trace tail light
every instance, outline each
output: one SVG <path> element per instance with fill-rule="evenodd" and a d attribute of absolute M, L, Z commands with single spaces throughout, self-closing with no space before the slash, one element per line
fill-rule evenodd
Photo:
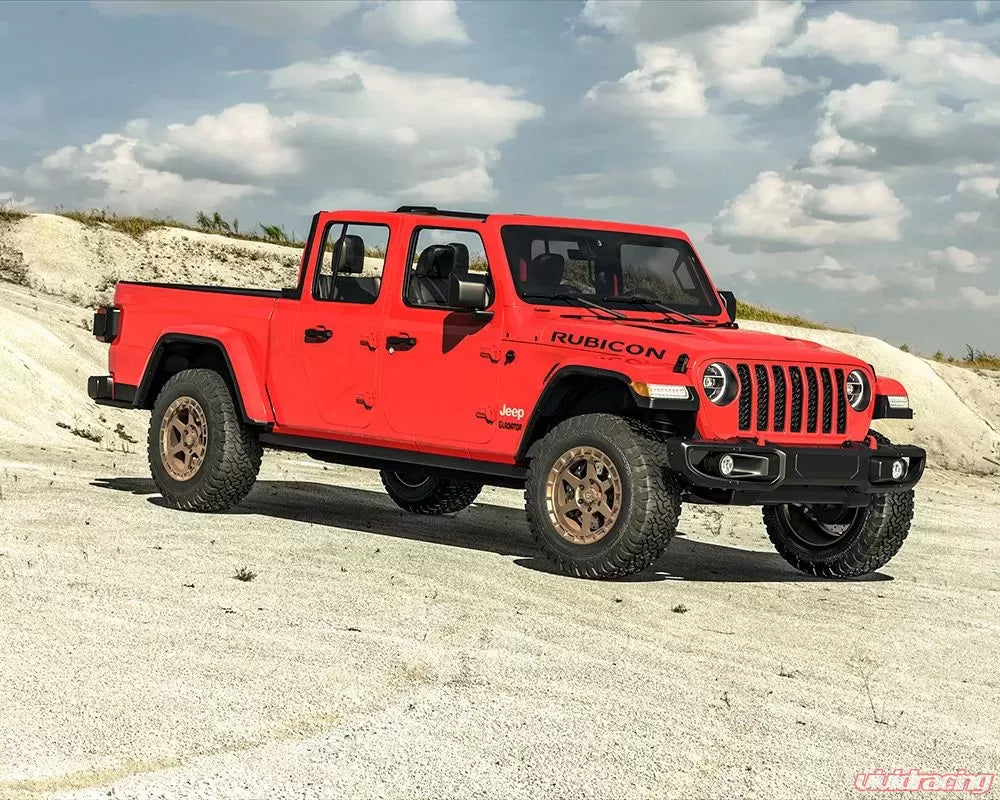
<path fill-rule="evenodd" d="M 95 311 L 92 328 L 93 334 L 98 341 L 110 343 L 118 336 L 120 330 L 122 309 L 116 306 L 102 306 Z"/>

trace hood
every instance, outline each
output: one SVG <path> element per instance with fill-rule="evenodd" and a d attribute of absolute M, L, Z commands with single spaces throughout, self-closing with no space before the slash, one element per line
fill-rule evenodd
<path fill-rule="evenodd" d="M 852 356 L 810 341 L 768 333 L 740 329 L 679 324 L 663 324 L 636 319 L 569 318 L 560 316 L 547 323 L 537 341 L 561 348 L 659 363 L 672 363 L 683 353 L 696 363 L 706 359 L 758 361 L 795 362 L 849 366 L 864 366 L 864 362 Z"/>

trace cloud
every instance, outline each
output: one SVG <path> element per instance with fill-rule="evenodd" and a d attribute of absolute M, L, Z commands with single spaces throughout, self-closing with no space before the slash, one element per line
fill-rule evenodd
<path fill-rule="evenodd" d="M 320 197 L 363 197 L 387 201 L 451 203 L 484 202 L 496 196 L 491 173 L 500 158 L 499 145 L 513 137 L 521 123 L 542 116 L 542 107 L 521 98 L 514 88 L 449 76 L 396 70 L 350 52 L 324 59 L 297 62 L 265 74 L 272 101 L 232 105 L 217 113 L 155 129 L 140 119 L 83 147 L 66 146 L 25 169 L 16 180 L 48 204 L 108 205 L 116 210 L 165 212 L 186 215 L 203 208 L 226 210 L 227 205 L 265 193 L 301 214 L 301 207 L 314 207 Z M 428 109 L 459 108 L 460 114 L 428 114 Z"/>
<path fill-rule="evenodd" d="M 587 103 L 607 111 L 632 117 L 661 135 L 672 132 L 678 120 L 706 118 L 713 110 L 708 94 L 714 90 L 720 106 L 735 105 L 772 106 L 812 88 L 817 85 L 764 62 L 780 43 L 790 38 L 805 7 L 800 2 L 714 3 L 684 4 L 637 0 L 630 3 L 586 3 L 579 18 L 584 24 L 632 42 L 637 66 L 616 81 L 603 81 L 593 86 L 584 96 Z"/>
<path fill-rule="evenodd" d="M 981 289 L 976 287 L 965 286 L 960 288 L 959 292 L 962 299 L 976 309 L 985 309 L 1000 308 L 1000 293 L 993 294 L 989 294 Z"/>
<path fill-rule="evenodd" d="M 964 273 L 981 273 L 986 271 L 990 262 L 989 257 L 981 257 L 969 251 L 953 246 L 948 246 L 942 250 L 932 251 L 927 254 L 931 263 L 947 267 L 957 272 Z"/>
<path fill-rule="evenodd" d="M 824 290 L 845 292 L 864 293 L 875 291 L 883 285 L 882 281 L 874 275 L 843 267 L 837 260 L 827 255 L 816 268 L 802 272 L 805 281 Z"/>
<path fill-rule="evenodd" d="M 672 47 L 653 44 L 641 44 L 636 47 L 637 68 L 613 83 L 606 82 L 598 84 L 589 90 L 584 98 L 587 102 L 643 119 L 650 127 L 657 128 L 678 119 L 703 117 L 708 111 L 704 82 L 700 70 L 692 57 Z"/>
<path fill-rule="evenodd" d="M 989 176 L 979 176 L 962 179 L 956 186 L 956 190 L 959 194 L 977 199 L 990 200 L 996 200 L 1000 194 L 1000 178 Z"/>
<path fill-rule="evenodd" d="M 244 183 L 229 183 L 202 178 L 185 178 L 177 174 L 144 166 L 136 160 L 137 138 L 122 134 L 106 134 L 83 146 L 66 146 L 50 154 L 25 170 L 21 180 L 34 188 L 49 204 L 53 198 L 58 202 L 88 207 L 109 207 L 120 213 L 158 213 L 191 215 L 200 208 L 217 208 L 248 197 L 268 193 L 269 189 Z"/>
<path fill-rule="evenodd" d="M 819 246 L 874 241 L 898 241 L 900 237 L 899 225 L 908 213 L 884 180 L 872 177 L 852 182 L 819 187 L 803 181 L 789 178 L 773 171 L 759 173 L 755 182 L 742 193 L 727 203 L 717 216 L 713 228 L 712 240 L 742 252 L 814 248 Z"/>
<path fill-rule="evenodd" d="M 936 32 L 930 35 L 904 38 L 896 25 L 857 18 L 842 11 L 835 11 L 824 18 L 808 20 L 804 33 L 783 51 L 788 56 L 827 56 L 848 65 L 865 64 L 878 66 L 888 75 L 914 86 L 934 84 L 944 86 L 957 98 L 980 97 L 984 87 L 1000 87 L 1000 57 L 980 42 L 955 39 Z"/>
<path fill-rule="evenodd" d="M 414 45 L 441 42 L 464 44 L 470 40 L 458 15 L 455 0 L 385 0 L 376 3 L 366 10 L 361 21 L 361 30 L 366 37 L 377 42 L 389 40 Z"/>
<path fill-rule="evenodd" d="M 566 206 L 594 211 L 600 211 L 627 206 L 641 193 L 669 189 L 679 184 L 678 178 L 669 167 L 653 167 L 639 170 L 611 170 L 600 172 L 580 173 L 560 177 L 551 183 L 551 188 L 561 196 Z"/>
<path fill-rule="evenodd" d="M 331 23 L 355 11 L 361 3 L 352 0 L 285 0 L 279 3 L 256 0 L 232 0 L 205 2 L 194 0 L 91 0 L 92 8 L 111 18 L 125 18 L 152 15 L 156 16 L 185 15 L 267 36 L 280 37 L 291 36 L 302 37 L 310 32 L 318 33 Z"/>

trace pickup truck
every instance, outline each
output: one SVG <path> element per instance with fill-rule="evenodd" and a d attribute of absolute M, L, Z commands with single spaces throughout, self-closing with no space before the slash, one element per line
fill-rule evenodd
<path fill-rule="evenodd" d="M 559 570 L 578 577 L 614 578 L 645 570 L 659 559 L 677 527 L 682 503 L 761 505 L 767 533 L 780 555 L 806 573 L 834 577 L 861 576 L 882 567 L 900 548 L 909 530 L 926 452 L 915 446 L 895 445 L 869 427 L 873 419 L 913 417 L 905 388 L 857 358 L 810 342 L 740 329 L 734 294 L 716 289 L 687 235 L 678 229 L 549 217 L 483 214 L 407 205 L 393 212 L 339 210 L 315 214 L 295 286 L 277 291 L 188 285 L 120 282 L 112 305 L 96 310 L 93 333 L 109 345 L 109 374 L 89 378 L 89 395 L 101 404 L 152 411 L 147 448 L 152 476 L 167 505 L 187 511 L 221 511 L 241 502 L 255 482 L 265 447 L 305 452 L 318 459 L 380 470 L 386 492 L 400 507 L 421 514 L 454 514 L 473 503 L 485 484 L 524 488 L 527 523 L 539 547 Z"/>

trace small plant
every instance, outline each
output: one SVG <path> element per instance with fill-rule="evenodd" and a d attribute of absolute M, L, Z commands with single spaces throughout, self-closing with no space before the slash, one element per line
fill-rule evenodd
<path fill-rule="evenodd" d="M 123 423 L 118 423 L 115 428 L 114 433 L 122 440 L 128 443 L 135 444 L 139 441 L 132 437 L 126 430 Z"/>
<path fill-rule="evenodd" d="M 236 569 L 233 576 L 236 580 L 244 582 L 251 582 L 257 577 L 257 573 L 244 566 L 241 566 Z"/>
<path fill-rule="evenodd" d="M 56 422 L 57 427 L 67 430 L 74 435 L 92 442 L 98 443 L 102 441 L 103 437 L 100 433 L 93 432 L 88 429 L 73 426 L 61 421 Z"/>
<path fill-rule="evenodd" d="M 27 213 L 17 210 L 8 204 L 0 204 L 0 223 L 12 223 L 20 220 L 28 216 Z"/>
<path fill-rule="evenodd" d="M 683 604 L 677 604 L 672 608 L 672 612 L 680 614 L 686 613 L 689 609 Z"/>
<path fill-rule="evenodd" d="M 271 225 L 260 224 L 260 227 L 264 233 L 266 239 L 272 242 L 284 244 L 288 243 L 290 240 L 287 234 L 284 230 L 282 226 L 277 224 Z"/>
<path fill-rule="evenodd" d="M 905 353 L 909 353 L 911 352 L 911 348 L 910 347 L 907 343 L 902 343 L 904 344 L 899 345 L 899 350 Z"/>

